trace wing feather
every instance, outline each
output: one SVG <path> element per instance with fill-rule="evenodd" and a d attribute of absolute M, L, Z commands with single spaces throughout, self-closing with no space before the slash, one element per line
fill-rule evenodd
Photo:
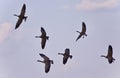
<path fill-rule="evenodd" d="M 16 24 L 15 29 L 17 29 L 20 25 L 22 23 L 23 19 L 19 18 Z"/>
<path fill-rule="evenodd" d="M 40 53 L 39 55 L 40 55 L 43 59 L 48 60 L 50 59 L 45 55 Z"/>
<path fill-rule="evenodd" d="M 108 52 L 107 56 L 108 56 L 112 57 L 113 53 L 113 49 L 111 45 L 110 44 L 108 48 Z"/>
<path fill-rule="evenodd" d="M 26 7 L 26 5 L 24 3 L 23 6 L 21 10 L 21 12 L 19 16 L 19 18 L 16 24 L 15 29 L 17 29 L 20 25 L 22 22 L 24 18 Z"/>
<path fill-rule="evenodd" d="M 46 38 L 42 38 L 41 45 L 42 49 L 46 48 L 45 47 L 46 42 Z"/>
<path fill-rule="evenodd" d="M 23 16 L 25 15 L 26 10 L 26 6 L 27 5 L 23 4 L 23 7 L 22 7 L 20 15 Z"/>
<path fill-rule="evenodd" d="M 63 64 L 66 64 L 68 59 L 68 57 L 64 56 L 63 59 Z"/>
<path fill-rule="evenodd" d="M 81 34 L 77 37 L 76 41 L 81 38 L 82 35 Z"/>
<path fill-rule="evenodd" d="M 85 34 L 86 30 L 86 25 L 83 21 L 82 24 L 82 32 L 84 32 Z"/>
<path fill-rule="evenodd" d="M 50 69 L 51 66 L 50 61 L 50 60 L 46 62 L 45 65 L 45 72 L 48 73 Z"/>
<path fill-rule="evenodd" d="M 45 35 L 46 37 L 46 32 L 44 28 L 42 27 L 41 26 L 41 31 L 42 35 Z"/>

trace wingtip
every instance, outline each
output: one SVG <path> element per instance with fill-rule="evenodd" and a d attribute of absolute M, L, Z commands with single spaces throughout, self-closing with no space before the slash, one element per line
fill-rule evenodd
<path fill-rule="evenodd" d="M 112 50 L 112 45 L 109 45 L 109 49 Z"/>
<path fill-rule="evenodd" d="M 112 47 L 112 45 L 109 45 L 109 47 Z"/>
<path fill-rule="evenodd" d="M 78 39 L 74 40 L 77 42 Z"/>
<path fill-rule="evenodd" d="M 23 6 L 26 6 L 25 2 L 24 4 L 23 2 Z"/>
<path fill-rule="evenodd" d="M 46 48 L 44 47 L 46 46 L 42 46 L 42 49 Z"/>
<path fill-rule="evenodd" d="M 83 20 L 82 23 L 83 24 L 85 25 L 85 22 Z"/>
<path fill-rule="evenodd" d="M 68 48 L 64 49 L 70 51 L 70 49 Z"/>
<path fill-rule="evenodd" d="M 82 23 L 85 23 L 83 20 Z"/>
<path fill-rule="evenodd" d="M 17 28 L 19 27 L 15 27 L 15 31 Z"/>
<path fill-rule="evenodd" d="M 41 29 L 44 29 L 42 26 Z"/>
<path fill-rule="evenodd" d="M 50 71 L 45 71 L 45 73 L 48 73 Z"/>
<path fill-rule="evenodd" d="M 40 53 L 38 54 L 41 56 L 46 56 L 44 54 Z"/>
<path fill-rule="evenodd" d="M 63 62 L 64 65 L 67 63 Z"/>
<path fill-rule="evenodd" d="M 44 54 L 40 53 L 39 53 L 40 56 Z"/>

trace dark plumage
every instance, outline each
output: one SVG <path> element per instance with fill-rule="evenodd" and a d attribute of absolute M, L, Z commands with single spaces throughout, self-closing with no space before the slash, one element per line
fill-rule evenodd
<path fill-rule="evenodd" d="M 50 39 L 49 38 L 49 36 L 46 36 L 46 33 L 43 27 L 41 27 L 41 34 L 42 32 L 41 36 L 36 36 L 36 38 L 41 38 L 41 46 L 43 50 L 45 48 L 46 40 Z"/>
<path fill-rule="evenodd" d="M 82 31 L 81 32 L 77 31 L 75 31 L 79 33 L 79 35 L 76 40 L 76 41 L 82 37 L 82 35 L 84 39 L 84 35 L 87 36 L 86 31 L 86 25 L 83 21 L 82 24 Z"/>
<path fill-rule="evenodd" d="M 22 7 L 20 15 L 16 15 L 16 14 L 13 15 L 18 17 L 18 20 L 16 24 L 15 29 L 16 29 L 20 26 L 21 22 L 22 24 L 23 18 L 26 22 L 27 16 L 25 16 L 26 9 L 26 5 L 24 4 L 23 3 L 23 7 Z"/>
<path fill-rule="evenodd" d="M 107 56 L 103 55 L 100 56 L 103 57 L 107 58 L 109 63 L 111 64 L 115 59 L 111 56 L 113 56 L 113 49 L 111 45 L 110 44 L 108 48 L 108 52 Z"/>
<path fill-rule="evenodd" d="M 67 47 L 65 50 L 65 53 L 58 53 L 59 55 L 63 55 L 63 64 L 66 64 L 68 59 L 68 58 L 72 59 L 72 55 L 70 55 L 70 51 Z"/>
<path fill-rule="evenodd" d="M 53 65 L 53 60 L 50 60 L 47 56 L 43 54 L 39 54 L 44 60 L 43 61 L 39 60 L 36 61 L 39 62 L 45 63 L 45 72 L 48 73 L 50 69 L 51 65 L 52 63 Z"/>

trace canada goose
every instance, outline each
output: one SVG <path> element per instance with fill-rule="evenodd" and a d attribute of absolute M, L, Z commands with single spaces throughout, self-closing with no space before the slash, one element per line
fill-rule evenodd
<path fill-rule="evenodd" d="M 63 64 L 66 64 L 68 59 L 68 58 L 72 59 L 72 55 L 70 55 L 70 49 L 66 48 L 65 51 L 65 53 L 58 53 L 59 55 L 63 55 Z"/>
<path fill-rule="evenodd" d="M 16 14 L 13 15 L 18 17 L 18 20 L 16 24 L 15 29 L 17 29 L 19 27 L 23 20 L 24 19 L 26 23 L 27 16 L 25 16 L 26 9 L 26 5 L 24 4 L 23 3 L 23 7 L 22 7 L 20 15 L 16 15 Z"/>
<path fill-rule="evenodd" d="M 108 52 L 107 56 L 103 55 L 100 56 L 103 57 L 107 58 L 109 63 L 111 64 L 115 59 L 112 57 L 113 53 L 113 49 L 111 45 L 110 44 L 108 48 Z"/>
<path fill-rule="evenodd" d="M 41 34 L 42 32 L 41 36 L 34 36 L 37 38 L 41 38 L 41 46 L 43 50 L 45 48 L 46 40 L 50 39 L 49 38 L 49 36 L 46 36 L 46 33 L 43 27 L 41 27 Z"/>
<path fill-rule="evenodd" d="M 48 73 L 50 69 L 51 64 L 53 64 L 53 60 L 50 60 L 47 56 L 43 54 L 39 54 L 44 60 L 43 61 L 39 60 L 36 61 L 39 62 L 45 63 L 45 72 Z"/>
<path fill-rule="evenodd" d="M 82 31 L 81 32 L 77 31 L 75 31 L 79 33 L 79 35 L 76 40 L 76 41 L 83 36 L 84 39 L 84 35 L 87 36 L 86 31 L 86 25 L 83 21 L 82 23 Z"/>

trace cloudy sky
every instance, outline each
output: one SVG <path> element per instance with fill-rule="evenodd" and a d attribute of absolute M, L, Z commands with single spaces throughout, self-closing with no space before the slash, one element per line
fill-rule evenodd
<path fill-rule="evenodd" d="M 31 1 L 25 0 L 0 0 L 0 78 L 74 78 L 119 78 L 120 76 L 120 42 L 119 44 L 120 38 L 120 34 L 119 36 L 120 30 L 120 0 L 40 0 L 36 1 L 32 0 Z M 12 15 L 15 14 L 19 14 L 22 7 L 22 6 L 25 2 L 26 6 L 26 16 L 28 16 L 27 22 L 23 22 L 20 27 L 16 30 L 15 31 L 15 26 L 17 19 L 18 18 Z M 38 59 L 43 60 L 39 55 L 39 53 L 43 53 L 48 56 L 48 57 L 54 61 L 54 63 L 51 67 L 50 72 L 46 74 L 44 71 L 44 64 L 36 62 Z M 41 34 L 40 29 L 40 27 L 44 27 L 49 37 L 49 39 L 46 44 L 46 46 L 44 50 L 41 49 L 40 40 L 35 38 L 36 35 L 40 35 Z M 65 65 L 62 64 L 62 58 L 63 57 L 56 54 L 60 52 L 63 53 L 66 48 L 70 48 L 71 53 L 73 56 L 73 58 L 68 60 L 67 64 Z M 113 55 L 113 56 L 116 60 L 111 64 L 108 63 L 107 59 L 100 57 L 100 55 L 105 55 L 107 54 L 108 46 L 112 44 L 114 54 Z M 79 39 L 76 43 L 75 41 L 79 34 L 75 31 L 81 31 L 83 21 L 85 22 L 87 27 L 87 31 L 86 32 L 88 36 L 83 39 L 83 38 Z"/>

